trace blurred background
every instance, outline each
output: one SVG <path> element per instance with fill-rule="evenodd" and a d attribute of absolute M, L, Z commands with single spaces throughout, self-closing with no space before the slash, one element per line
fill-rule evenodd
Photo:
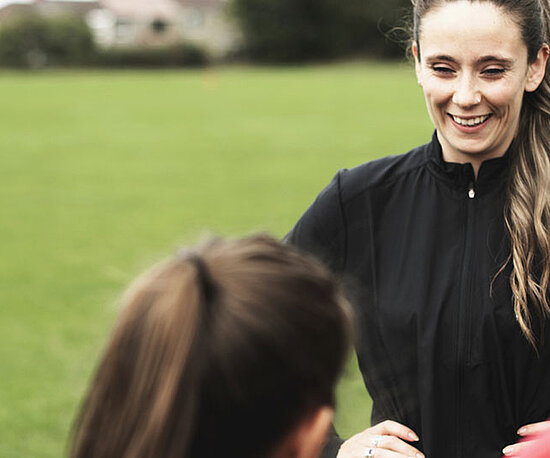
<path fill-rule="evenodd" d="M 65 454 L 71 423 L 117 312 L 118 297 L 130 280 L 150 264 L 172 253 L 175 247 L 196 242 L 203 234 L 238 236 L 261 230 L 282 238 L 337 170 L 390 154 L 400 154 L 430 139 L 432 128 L 410 63 L 405 56 L 409 0 L 18 0 L 0 2 L 0 457 L 59 457 Z M 370 425 L 370 402 L 352 357 L 338 393 L 337 428 L 345 437 Z"/>

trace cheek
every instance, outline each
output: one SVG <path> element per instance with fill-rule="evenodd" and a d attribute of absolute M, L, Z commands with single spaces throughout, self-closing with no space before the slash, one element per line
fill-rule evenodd
<path fill-rule="evenodd" d="M 424 94 L 426 102 L 426 106 L 428 114 L 432 122 L 436 128 L 440 128 L 446 111 L 443 104 L 440 102 L 441 98 L 436 92 L 424 90 Z"/>
<path fill-rule="evenodd" d="M 424 92 L 426 100 L 426 104 L 429 116 L 436 125 L 446 115 L 447 111 L 447 107 L 448 103 L 445 101 L 448 100 L 441 92 L 433 90 L 428 90 Z"/>
<path fill-rule="evenodd" d="M 513 111 L 515 112 L 520 110 L 523 98 L 523 86 L 516 84 L 504 84 L 501 86 L 495 86 L 486 88 L 483 92 L 483 94 L 489 104 L 493 106 L 496 111 Z"/>
<path fill-rule="evenodd" d="M 449 85 L 444 82 L 437 80 L 432 79 L 428 79 L 423 87 L 425 97 L 428 103 L 434 107 L 446 104 L 452 97 L 452 91 Z"/>

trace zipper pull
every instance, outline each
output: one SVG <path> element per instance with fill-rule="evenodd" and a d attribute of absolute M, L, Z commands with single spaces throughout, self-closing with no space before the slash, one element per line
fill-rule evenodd
<path fill-rule="evenodd" d="M 474 185 L 472 182 L 469 185 L 468 193 L 468 197 L 471 199 L 474 199 L 476 194 L 475 192 Z"/>

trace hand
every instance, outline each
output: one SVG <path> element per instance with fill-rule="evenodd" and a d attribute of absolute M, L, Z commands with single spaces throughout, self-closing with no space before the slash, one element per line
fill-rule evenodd
<path fill-rule="evenodd" d="M 353 436 L 341 445 L 337 458 L 353 458 L 364 457 L 365 450 L 374 446 L 376 458 L 396 458 L 405 457 L 424 458 L 424 455 L 405 441 L 411 442 L 415 442 L 419 440 L 418 436 L 409 428 L 399 423 L 390 420 L 386 420 Z"/>
<path fill-rule="evenodd" d="M 537 434 L 545 432 L 550 432 L 550 421 L 545 421 L 526 425 L 521 427 L 517 432 L 518 435 L 525 438 L 534 434 Z M 506 447 L 502 451 L 505 456 L 510 457 L 520 455 L 529 445 L 530 440 L 526 440 Z"/>

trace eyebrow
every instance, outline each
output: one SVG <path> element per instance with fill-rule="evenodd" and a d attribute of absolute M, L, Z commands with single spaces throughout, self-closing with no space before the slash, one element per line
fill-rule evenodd
<path fill-rule="evenodd" d="M 492 55 L 488 55 L 481 58 L 476 62 L 481 64 L 489 62 L 494 62 L 502 64 L 507 66 L 511 66 L 513 62 L 511 59 L 506 58 Z M 434 56 L 430 56 L 426 58 L 426 62 L 431 63 L 437 61 L 446 61 L 454 63 L 457 63 L 456 59 L 450 56 L 446 55 L 438 55 Z"/>

